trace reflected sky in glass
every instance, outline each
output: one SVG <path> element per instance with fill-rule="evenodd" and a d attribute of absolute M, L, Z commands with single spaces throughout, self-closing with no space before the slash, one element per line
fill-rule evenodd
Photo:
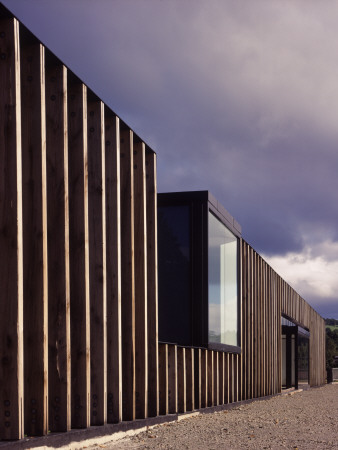
<path fill-rule="evenodd" d="M 238 325 L 238 297 L 237 274 L 237 239 L 233 233 L 229 230 L 209 211 L 209 237 L 208 270 L 209 302 L 209 342 L 213 342 L 230 345 L 238 345 L 237 333 Z"/>

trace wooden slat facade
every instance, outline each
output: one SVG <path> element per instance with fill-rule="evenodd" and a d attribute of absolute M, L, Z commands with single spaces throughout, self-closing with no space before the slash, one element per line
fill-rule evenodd
<path fill-rule="evenodd" d="M 158 340 L 158 291 L 157 268 L 158 264 L 157 249 L 157 189 L 156 154 L 147 148 L 146 151 L 146 197 L 147 201 L 146 216 L 147 240 L 147 326 L 148 348 L 148 413 L 149 417 L 156 417 L 159 413 L 159 398 L 158 394 L 159 386 Z"/>
<path fill-rule="evenodd" d="M 1 231 L 0 246 L 3 263 L 0 277 L 1 293 L 1 412 L 0 435 L 2 439 L 20 439 L 25 434 L 39 436 L 51 431 L 60 431 L 159 415 L 159 382 L 157 324 L 157 225 L 156 156 L 152 150 L 43 45 L 1 5 L 0 9 L 1 89 L 1 108 L 0 161 L 2 173 L 0 188 Z M 175 399 L 171 404 L 171 410 L 176 410 Z M 141 319 L 135 324 L 135 313 Z"/>
<path fill-rule="evenodd" d="M 69 246 L 70 268 L 70 309 L 71 331 L 71 393 L 72 411 L 71 426 L 78 428 L 87 428 L 90 423 L 90 326 L 89 251 L 88 197 L 88 162 L 87 157 L 88 153 L 87 138 L 87 88 L 78 80 L 72 80 L 68 79 L 68 142 L 69 158 L 68 162 L 69 178 Z"/>
<path fill-rule="evenodd" d="M 46 66 L 46 137 L 47 159 L 47 202 L 49 206 L 47 220 L 48 271 L 48 367 L 49 389 L 48 393 L 49 403 L 49 430 L 54 431 L 66 431 L 71 428 L 70 401 L 71 392 L 70 351 L 70 293 L 69 270 L 69 225 L 68 182 L 68 125 L 67 102 L 67 69 L 51 57 Z"/>
<path fill-rule="evenodd" d="M 136 395 L 136 419 L 143 419 L 148 417 L 148 351 L 147 300 L 147 246 L 146 195 L 146 180 L 145 145 L 143 142 L 135 141 L 133 151 L 134 155 L 134 214 L 135 222 L 134 237 L 135 249 L 134 253 L 135 261 L 135 316 L 138 318 L 135 321 L 135 357 L 136 379 L 135 383 Z"/>
<path fill-rule="evenodd" d="M 106 229 L 105 182 L 105 139 L 104 104 L 97 98 L 88 99 L 87 108 L 88 112 L 87 124 L 88 138 L 88 212 L 89 234 L 89 259 L 90 337 L 91 405 L 90 409 L 91 419 L 91 424 L 102 425 L 107 422 L 107 327 L 106 295 L 107 293 L 106 284 Z"/>
<path fill-rule="evenodd" d="M 19 24 L 17 20 L 9 15 L 3 14 L 0 18 L 0 100 L 1 104 L 0 125 L 0 165 L 1 169 L 0 190 L 0 255 L 1 261 L 0 268 L 0 344 L 1 348 L 0 383 L 1 388 L 0 401 L 0 439 L 21 439 L 24 435 L 24 376 L 23 313 L 23 246 L 22 213 L 22 157 L 21 134 L 21 101 Z"/>
<path fill-rule="evenodd" d="M 158 342 L 157 221 L 156 155 L 144 142 L 4 8 L 0 5 L 0 165 L 2 175 L 0 181 L 0 297 L 0 439 L 20 439 L 25 435 L 44 435 L 49 431 L 65 431 L 72 429 L 185 412 L 278 393 L 281 389 L 281 316 L 286 315 L 310 331 L 310 386 L 318 386 L 325 382 L 325 328 L 323 320 L 244 240 L 240 238 L 240 261 L 241 335 L 240 354 Z"/>
<path fill-rule="evenodd" d="M 105 182 L 106 202 L 106 246 L 107 298 L 107 406 L 107 423 L 116 423 L 122 421 L 122 343 L 121 320 L 121 245 L 120 202 L 120 120 L 106 106 L 105 111 L 105 174 L 106 178 Z"/>

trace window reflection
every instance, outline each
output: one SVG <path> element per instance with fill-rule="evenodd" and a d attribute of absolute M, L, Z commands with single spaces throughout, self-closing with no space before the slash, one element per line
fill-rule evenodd
<path fill-rule="evenodd" d="M 191 313 L 190 266 L 191 262 L 190 257 L 190 211 L 188 206 L 167 206 L 158 208 L 158 237 L 159 261 L 158 268 L 159 308 L 158 312 L 159 328 L 159 340 L 166 342 L 177 342 L 183 345 L 191 345 Z"/>
<path fill-rule="evenodd" d="M 208 275 L 209 297 L 209 342 L 231 345 L 238 345 L 238 296 L 237 271 L 237 238 L 209 211 L 209 234 Z"/>
<path fill-rule="evenodd" d="M 309 384 L 309 333 L 305 330 L 298 326 L 298 384 Z"/>

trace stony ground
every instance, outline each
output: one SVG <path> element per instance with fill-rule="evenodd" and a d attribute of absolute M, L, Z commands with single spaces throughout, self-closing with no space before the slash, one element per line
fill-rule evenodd
<path fill-rule="evenodd" d="M 284 448 L 304 450 L 319 449 L 338 449 L 338 384 L 331 384 L 319 388 L 315 388 L 289 395 L 281 395 L 268 400 L 258 401 L 249 404 L 236 407 L 232 410 L 208 414 L 201 414 L 173 423 L 157 426 L 146 432 L 114 442 L 88 447 L 92 449 L 106 448 L 111 449 L 238 449 L 246 448 L 259 449 L 280 449 Z"/>

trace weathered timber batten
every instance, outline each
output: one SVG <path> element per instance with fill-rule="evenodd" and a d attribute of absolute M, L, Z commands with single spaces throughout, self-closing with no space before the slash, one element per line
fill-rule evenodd
<path fill-rule="evenodd" d="M 195 409 L 214 406 L 276 394 L 282 391 L 281 372 L 281 341 L 282 337 L 281 316 L 286 315 L 310 329 L 310 361 L 309 382 L 310 386 L 318 386 L 325 383 L 325 324 L 323 320 L 242 238 L 241 245 L 242 330 L 241 335 L 242 348 L 240 354 L 203 349 L 183 347 L 172 344 L 159 343 L 160 371 L 160 410 L 163 414 L 167 413 L 173 379 L 177 381 L 178 405 L 178 412 L 190 411 L 194 408 L 187 406 L 187 399 L 191 394 L 191 385 L 194 389 Z M 177 353 L 177 364 L 171 364 L 167 355 Z M 191 373 L 191 360 L 194 360 L 193 380 L 187 381 L 187 373 Z"/>
<path fill-rule="evenodd" d="M 0 330 L 1 384 L 0 439 L 21 439 L 24 434 L 39 436 L 47 434 L 48 430 L 61 431 L 158 415 L 157 337 L 156 330 L 156 154 L 91 91 L 0 4 L 0 85 L 1 90 L 0 141 L 0 229 L 0 292 L 1 325 Z M 135 311 L 139 320 L 135 324 Z"/>
<path fill-rule="evenodd" d="M 74 429 L 180 413 L 279 393 L 282 388 L 282 328 L 284 319 L 299 325 L 309 334 L 309 385 L 316 386 L 325 383 L 325 329 L 323 319 L 238 235 L 239 225 L 217 202 L 215 208 L 229 225 L 238 242 L 238 279 L 239 287 L 236 336 L 231 346 L 207 345 L 197 317 L 205 307 L 201 302 L 194 310 L 192 339 L 200 340 L 198 345 L 181 345 L 158 341 L 158 246 L 156 168 L 156 155 L 131 129 L 4 7 L 0 5 L 0 440 L 46 435 L 48 431 L 67 432 Z M 201 280 L 203 271 L 199 259 L 203 257 L 204 249 L 199 247 L 191 264 Z"/>

